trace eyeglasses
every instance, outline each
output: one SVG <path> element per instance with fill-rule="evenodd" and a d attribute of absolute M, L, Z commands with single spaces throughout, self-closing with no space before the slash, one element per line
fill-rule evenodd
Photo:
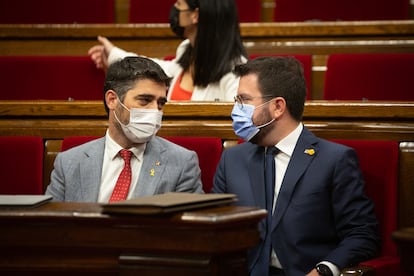
<path fill-rule="evenodd" d="M 262 99 L 273 98 L 276 96 L 272 95 L 268 95 L 253 97 L 244 97 L 240 95 L 236 95 L 234 98 L 235 103 L 237 103 L 240 109 L 243 109 L 243 106 L 244 102 L 250 101 L 257 98 Z"/>

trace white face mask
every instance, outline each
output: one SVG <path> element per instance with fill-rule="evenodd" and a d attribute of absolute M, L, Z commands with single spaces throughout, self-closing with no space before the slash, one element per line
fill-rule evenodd
<path fill-rule="evenodd" d="M 127 125 L 123 124 L 118 118 L 115 111 L 114 112 L 115 117 L 121 126 L 124 133 L 132 143 L 145 143 L 149 141 L 157 132 L 160 128 L 162 119 L 163 112 L 156 109 L 147 109 L 133 108 L 129 109 L 119 101 L 122 107 L 130 112 L 130 119 Z"/>

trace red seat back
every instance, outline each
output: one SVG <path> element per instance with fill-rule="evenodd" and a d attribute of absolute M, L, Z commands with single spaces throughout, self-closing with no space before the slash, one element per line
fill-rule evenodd
<path fill-rule="evenodd" d="M 0 150 L 3 160 L 0 169 L 0 174 L 2 178 L 0 186 L 0 194 L 21 195 L 38 195 L 43 194 L 43 163 L 44 145 L 42 137 L 34 136 L 0 136 Z"/>
<path fill-rule="evenodd" d="M 182 146 L 188 149 L 196 152 L 198 156 L 201 173 L 201 178 L 203 185 L 203 189 L 207 194 L 211 191 L 213 184 L 213 180 L 216 169 L 222 153 L 223 147 L 221 139 L 217 137 L 181 137 L 175 136 L 177 137 L 166 137 L 164 138 L 174 143 Z"/>
<path fill-rule="evenodd" d="M 0 3 L 0 24 L 67 24 L 80 23 L 84 24 L 95 23 L 114 23 L 115 17 L 115 0 L 2 0 Z"/>
<path fill-rule="evenodd" d="M 412 80 L 414 69 L 414 53 L 383 53 L 381 54 L 333 54 L 329 56 L 327 63 L 327 69 L 325 78 L 324 99 L 327 100 L 379 100 L 414 101 L 414 94 Z"/>
<path fill-rule="evenodd" d="M 409 0 L 366 0 L 362 1 L 356 0 L 315 0 L 311 1 L 307 0 L 275 0 L 276 4 L 274 12 L 274 21 L 282 22 L 303 21 L 339 21 L 368 20 L 406 20 L 410 18 L 410 4 Z"/>
<path fill-rule="evenodd" d="M 302 55 L 298 54 L 296 55 L 290 55 L 296 58 L 298 60 L 302 63 L 304 72 L 304 76 L 306 81 L 307 93 L 307 97 L 306 97 L 308 100 L 311 99 L 311 94 L 312 96 L 311 90 L 312 84 L 311 79 L 312 81 L 312 55 Z M 268 56 L 270 55 L 260 54 L 251 54 L 248 58 L 253 59 L 260 56 Z M 282 54 L 272 54 L 269 56 L 290 56 L 288 55 Z"/>
<path fill-rule="evenodd" d="M 261 0 L 235 0 L 238 11 L 239 18 L 239 22 L 260 22 L 261 20 L 261 4 L 262 6 Z"/>
<path fill-rule="evenodd" d="M 168 20 L 171 7 L 175 2 L 175 0 L 129 0 L 129 23 L 169 23 L 169 20 Z"/>
<path fill-rule="evenodd" d="M 102 100 L 105 75 L 103 71 L 96 68 L 94 64 L 88 56 L 0 56 L 0 80 L 3 85 L 3 91 L 0 95 L 0 100 Z"/>
<path fill-rule="evenodd" d="M 394 141 L 360 140 L 334 140 L 332 141 L 346 145 L 355 149 L 359 158 L 360 166 L 365 182 L 365 186 L 366 192 L 373 202 L 375 207 L 375 211 L 380 225 L 380 231 L 382 242 L 382 251 L 381 256 L 397 256 L 397 248 L 391 237 L 392 232 L 397 230 L 397 211 L 398 189 L 399 147 L 398 142 Z"/>
<path fill-rule="evenodd" d="M 78 146 L 87 142 L 100 138 L 100 136 L 69 136 L 63 138 L 61 146 L 61 151 L 64 151 L 76 146 Z"/>
<path fill-rule="evenodd" d="M 170 10 L 175 1 L 173 0 L 129 0 L 130 3 L 129 8 L 129 23 L 169 23 L 168 20 Z M 238 9 L 239 19 L 240 22 L 259 22 L 261 15 L 261 0 L 235 0 Z"/>

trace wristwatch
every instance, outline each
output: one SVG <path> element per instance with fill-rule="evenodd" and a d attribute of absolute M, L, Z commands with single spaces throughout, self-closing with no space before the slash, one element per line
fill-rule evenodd
<path fill-rule="evenodd" d="M 324 276 L 333 276 L 333 274 L 329 267 L 327 265 L 323 264 L 318 264 L 317 266 L 316 264 L 316 269 L 319 274 L 319 275 Z"/>

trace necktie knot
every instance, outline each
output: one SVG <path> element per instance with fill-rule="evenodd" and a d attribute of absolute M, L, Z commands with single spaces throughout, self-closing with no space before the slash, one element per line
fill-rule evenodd
<path fill-rule="evenodd" d="M 121 151 L 119 152 L 124 161 L 129 163 L 132 155 L 132 152 L 128 150 L 125 149 L 121 149 L 123 150 L 119 150 Z"/>
<path fill-rule="evenodd" d="M 271 146 L 273 147 L 268 147 L 266 150 L 266 155 L 270 155 L 274 157 L 275 155 L 279 153 L 279 149 L 277 147 Z"/>

